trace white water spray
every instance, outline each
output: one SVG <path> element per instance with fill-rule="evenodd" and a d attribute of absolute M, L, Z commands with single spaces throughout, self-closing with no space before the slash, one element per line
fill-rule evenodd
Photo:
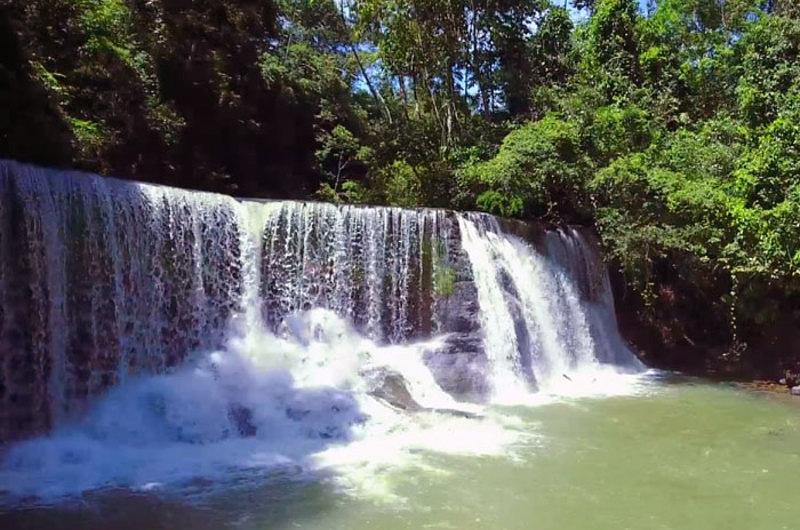
<path fill-rule="evenodd" d="M 375 465 L 398 465 L 420 450 L 474 454 L 501 453 L 521 435 L 484 406 L 461 403 L 459 397 L 499 403 L 531 403 L 544 396 L 577 396 L 610 393 L 626 388 L 616 371 L 640 367 L 617 333 L 609 281 L 594 245 L 575 229 L 550 230 L 537 246 L 510 234 L 491 216 L 430 210 L 344 206 L 314 203 L 238 201 L 229 197 L 47 170 L 0 160 L 0 344 L 8 354 L 0 360 L 0 433 L 15 435 L 51 429 L 53 434 L 11 446 L 0 465 L 0 495 L 32 496 L 47 500 L 99 488 L 159 489 L 184 487 L 200 478 L 222 483 L 247 478 L 262 480 L 280 470 L 301 475 L 333 468 L 339 478 L 361 476 Z"/>
<path fill-rule="evenodd" d="M 547 246 L 542 252 L 515 236 L 503 233 L 495 220 L 486 215 L 467 214 L 459 216 L 464 248 L 469 256 L 478 292 L 485 345 L 492 366 L 493 398 L 500 402 L 527 402 L 531 391 L 525 384 L 535 384 L 541 392 L 561 394 L 591 393 L 591 388 L 576 390 L 577 385 L 596 382 L 599 373 L 607 370 L 600 366 L 601 362 L 617 361 L 621 368 L 639 369 L 640 365 L 618 335 L 615 325 L 609 330 L 607 313 L 613 314 L 613 302 L 605 271 L 595 268 L 596 277 L 580 276 L 578 270 L 585 262 L 573 267 L 578 251 L 587 245 L 576 231 L 568 233 L 557 231 L 546 234 Z M 587 283 L 586 291 L 595 288 L 599 293 L 581 293 L 580 281 Z M 605 348 L 617 348 L 610 360 Z M 604 317 L 592 316 L 597 311 Z"/>

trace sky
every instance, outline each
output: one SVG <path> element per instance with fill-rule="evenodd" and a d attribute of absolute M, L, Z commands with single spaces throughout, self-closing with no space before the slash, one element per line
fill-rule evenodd
<path fill-rule="evenodd" d="M 567 6 L 574 20 L 578 21 L 581 20 L 585 20 L 587 16 L 587 13 L 578 11 L 573 8 L 570 0 L 567 0 Z M 649 0 L 638 0 L 639 4 L 640 11 L 643 13 L 647 13 L 650 2 Z M 554 4 L 558 5 L 560 0 L 553 0 Z M 655 1 L 652 2 L 655 4 Z"/>

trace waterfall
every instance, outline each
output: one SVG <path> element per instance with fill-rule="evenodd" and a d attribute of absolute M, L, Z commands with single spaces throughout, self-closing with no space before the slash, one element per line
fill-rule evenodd
<path fill-rule="evenodd" d="M 320 338 L 297 328 L 304 326 L 319 335 L 325 327 L 297 317 L 321 308 L 338 317 L 375 348 L 386 348 L 401 356 L 405 344 L 429 344 L 418 351 L 428 375 L 420 375 L 423 364 L 405 365 L 399 359 L 385 361 L 408 375 L 414 395 L 446 393 L 467 401 L 512 400 L 535 391 L 556 391 L 565 380 L 607 364 L 636 369 L 639 365 L 617 332 L 610 285 L 595 241 L 578 228 L 550 229 L 536 242 L 516 236 L 492 216 L 439 210 L 349 206 L 304 202 L 253 201 L 0 161 L 0 438 L 42 431 L 84 415 L 93 398 L 142 375 L 174 373 L 188 361 L 223 349 L 233 338 L 257 329 L 274 337 L 293 337 L 307 345 Z"/>
<path fill-rule="evenodd" d="M 1 303 L 0 342 L 3 348 L 2 403 L 7 428 L 37 428 L 75 412 L 87 398 L 123 381 L 129 374 L 143 372 L 155 373 L 180 364 L 192 350 L 218 347 L 223 341 L 226 322 L 241 306 L 243 264 L 240 245 L 239 203 L 231 198 L 128 183 L 94 176 L 45 170 L 12 163 L 0 164 L 0 234 Z"/>
<path fill-rule="evenodd" d="M 446 257 L 437 255 L 433 248 L 437 242 L 446 240 L 450 224 L 443 211 L 427 210 L 404 210 L 397 208 L 367 208 L 316 203 L 284 202 L 270 206 L 274 212 L 267 221 L 264 233 L 264 258 L 261 290 L 264 318 L 272 327 L 276 327 L 291 313 L 316 307 L 325 307 L 350 320 L 370 338 L 398 343 L 431 331 L 431 300 L 424 298 L 431 293 L 432 267 L 447 267 Z"/>
<path fill-rule="evenodd" d="M 490 361 L 494 383 L 493 394 L 496 399 L 515 401 L 535 387 L 541 390 L 551 390 L 563 386 L 563 382 L 582 372 L 591 372 L 602 362 L 609 362 L 633 369 L 639 369 L 639 364 L 617 333 L 613 307 L 613 300 L 607 275 L 592 244 L 576 229 L 555 229 L 546 233 L 544 249 L 540 250 L 516 236 L 503 232 L 495 217 L 478 214 L 461 214 L 459 218 L 464 247 L 470 259 L 477 287 L 486 353 Z"/>

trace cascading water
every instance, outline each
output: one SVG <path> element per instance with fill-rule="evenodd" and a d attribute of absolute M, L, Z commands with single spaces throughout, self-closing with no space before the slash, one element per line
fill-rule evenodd
<path fill-rule="evenodd" d="M 0 278 L 0 343 L 3 349 L 2 394 L 3 427 L 0 432 L 41 428 L 78 408 L 88 397 L 124 380 L 129 374 L 161 372 L 182 362 L 190 351 L 219 347 L 223 342 L 226 323 L 233 314 L 241 310 L 243 264 L 240 245 L 239 203 L 230 198 L 153 186 L 139 186 L 93 176 L 55 172 L 9 163 L 0 164 Z"/>
<path fill-rule="evenodd" d="M 594 241 L 573 227 L 549 230 L 534 242 L 517 237 L 488 215 L 291 202 L 260 202 L 0 162 L 0 436 L 6 439 L 54 429 L 53 437 L 24 442 L 12 448 L 0 470 L 0 485 L 18 484 L 17 493 L 42 496 L 111 485 L 137 487 L 186 481 L 197 474 L 218 478 L 236 467 L 251 470 L 294 462 L 304 468 L 341 448 L 410 430 L 409 412 L 450 415 L 452 422 L 465 422 L 480 409 L 464 401 L 525 402 L 535 391 L 560 394 L 593 385 L 605 366 L 638 370 L 639 365 L 617 333 L 609 282 Z M 471 434 L 483 429 L 494 444 L 504 444 L 509 434 L 487 421 L 469 424 Z M 404 448 L 419 443 L 419 437 L 405 436 Z M 412 420 L 432 429 L 442 421 Z"/>
<path fill-rule="evenodd" d="M 524 399 L 532 388 L 557 392 L 564 387 L 564 381 L 572 382 L 583 374 L 596 372 L 599 364 L 604 362 L 635 370 L 642 367 L 617 334 L 611 293 L 607 275 L 591 245 L 576 229 L 557 229 L 545 233 L 544 252 L 538 252 L 528 243 L 515 236 L 503 232 L 494 217 L 478 214 L 465 214 L 458 217 L 464 245 L 470 259 L 477 287 L 487 355 L 490 359 L 495 383 L 493 391 L 494 398 L 503 401 Z"/>
<path fill-rule="evenodd" d="M 4 353 L 1 377 L 2 432 L 38 430 L 81 407 L 86 399 L 138 373 L 160 373 L 183 362 L 191 352 L 215 350 L 223 344 L 231 317 L 259 307 L 258 323 L 276 332 L 292 313 L 317 307 L 328 308 L 352 322 L 374 340 L 398 343 L 414 335 L 427 335 L 436 326 L 425 278 L 431 283 L 432 267 L 448 265 L 431 251 L 431 241 L 441 241 L 449 225 L 442 212 L 337 207 L 322 204 L 240 202 L 228 197 L 125 182 L 77 173 L 56 172 L 5 162 L 0 165 L 0 338 Z"/>
<path fill-rule="evenodd" d="M 394 208 L 363 208 L 315 203 L 286 202 L 273 206 L 274 212 L 267 221 L 264 234 L 265 244 L 261 292 L 264 303 L 264 318 L 273 328 L 279 325 L 289 313 L 314 307 L 326 307 L 352 322 L 373 339 L 398 343 L 431 331 L 432 320 L 430 290 L 425 288 L 426 276 L 430 285 L 433 265 L 448 266 L 443 256 L 436 255 L 432 243 L 445 240 L 449 223 L 442 211 L 424 210 L 411 211 Z"/>

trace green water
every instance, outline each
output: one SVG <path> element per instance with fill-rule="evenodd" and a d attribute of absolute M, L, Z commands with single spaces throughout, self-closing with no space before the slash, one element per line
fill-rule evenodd
<path fill-rule="evenodd" d="M 645 395 L 570 401 L 528 408 L 502 409 L 502 414 L 522 418 L 517 428 L 533 435 L 509 449 L 507 456 L 469 457 L 424 453 L 415 466 L 387 466 L 376 479 L 389 488 L 390 496 L 342 491 L 336 480 L 278 481 L 256 489 L 235 489 L 208 497 L 187 499 L 118 493 L 89 495 L 67 506 L 7 510 L 0 515 L 0 529 L 36 529 L 254 529 L 479 529 L 586 530 L 621 529 L 771 530 L 800 528 L 800 401 L 740 391 L 724 385 L 684 382 L 660 383 Z"/>

